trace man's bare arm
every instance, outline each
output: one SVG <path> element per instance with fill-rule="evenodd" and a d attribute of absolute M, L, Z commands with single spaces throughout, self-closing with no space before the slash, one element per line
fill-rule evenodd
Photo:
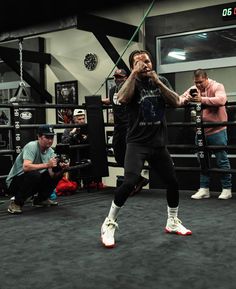
<path fill-rule="evenodd" d="M 161 81 L 159 77 L 155 71 L 150 71 L 149 74 L 150 78 L 157 84 L 161 91 L 167 103 L 171 105 L 172 106 L 176 107 L 181 105 L 181 103 L 179 95 L 174 91 L 169 88 Z"/>
<path fill-rule="evenodd" d="M 134 94 L 135 86 L 136 77 L 137 73 L 134 71 L 132 71 L 130 75 L 124 83 L 120 89 L 117 95 L 117 100 L 121 103 L 129 103 L 132 98 Z"/>

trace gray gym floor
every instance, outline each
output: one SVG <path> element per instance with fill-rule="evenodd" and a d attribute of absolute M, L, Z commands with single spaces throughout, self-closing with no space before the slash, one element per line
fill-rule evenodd
<path fill-rule="evenodd" d="M 217 200 L 217 194 L 213 194 L 212 198 L 198 201 L 189 199 L 192 192 L 181 191 L 179 217 L 185 226 L 193 230 L 193 235 L 185 237 L 163 233 L 166 220 L 166 202 L 164 190 L 143 190 L 140 194 L 129 198 L 118 218 L 119 230 L 116 236 L 117 244 L 114 249 L 105 249 L 100 242 L 100 227 L 109 209 L 113 195 L 113 189 L 109 188 L 101 191 L 79 192 L 73 196 L 59 197 L 60 206 L 51 208 L 33 208 L 30 203 L 25 205 L 23 215 L 10 215 L 6 212 L 8 201 L 0 205 L 1 238 L 0 251 L 1 268 L 0 273 L 0 289 L 16 288 L 21 289 L 110 289 L 124 288 L 129 289 L 173 289 L 177 288 L 206 289 L 234 289 L 236 282 L 236 243 L 235 239 L 236 209 L 235 194 L 231 200 Z"/>

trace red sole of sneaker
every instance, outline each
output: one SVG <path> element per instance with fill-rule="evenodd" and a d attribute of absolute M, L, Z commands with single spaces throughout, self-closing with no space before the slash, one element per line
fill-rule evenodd
<path fill-rule="evenodd" d="M 177 232 L 178 235 L 185 236 L 191 236 L 192 234 L 192 232 L 188 232 L 185 234 L 183 234 L 179 232 Z"/>
<path fill-rule="evenodd" d="M 104 247 L 110 249 L 114 248 L 115 246 L 115 244 L 111 245 L 107 245 L 104 243 L 103 242 L 101 237 L 101 241 Z"/>
<path fill-rule="evenodd" d="M 179 232 L 172 232 L 166 229 L 165 228 L 165 232 L 171 234 L 175 234 L 183 236 L 188 236 L 192 235 L 192 232 L 191 231 L 186 233 L 187 234 L 183 234 Z"/>

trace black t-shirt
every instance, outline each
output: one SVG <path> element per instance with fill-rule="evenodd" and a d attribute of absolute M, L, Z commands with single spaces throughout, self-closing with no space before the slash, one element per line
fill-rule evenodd
<path fill-rule="evenodd" d="M 116 85 L 111 88 L 109 92 L 109 98 L 111 103 L 112 103 L 114 119 L 114 133 L 118 132 L 119 133 L 123 133 L 126 135 L 128 124 L 128 115 L 126 107 L 126 105 L 122 104 L 118 105 L 113 102 L 114 94 L 116 94 L 123 83 L 118 86 Z"/>
<path fill-rule="evenodd" d="M 129 115 L 129 127 L 127 139 L 127 143 L 133 143 L 142 144 L 146 145 L 150 147 L 158 147 L 166 145 L 167 135 L 165 112 L 166 103 L 159 87 L 155 84 L 149 79 L 142 81 L 137 79 L 136 82 L 134 95 L 131 101 L 127 106 L 127 110 Z M 169 88 L 172 89 L 171 86 L 166 78 L 160 76 L 161 81 Z"/>

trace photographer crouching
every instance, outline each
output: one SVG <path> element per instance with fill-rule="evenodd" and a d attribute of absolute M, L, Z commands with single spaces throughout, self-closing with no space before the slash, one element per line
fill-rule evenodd
<path fill-rule="evenodd" d="M 49 197 L 62 175 L 65 169 L 69 167 L 69 163 L 58 162 L 53 149 L 51 148 L 55 134 L 52 126 L 48 125 L 41 125 L 38 129 L 38 139 L 34 141 L 31 141 L 25 145 L 21 152 L 17 157 L 6 180 L 7 186 L 11 195 L 15 197 L 13 201 L 12 198 L 8 207 L 8 212 L 12 214 L 18 214 L 22 213 L 22 208 L 26 200 L 31 196 L 35 196 L 32 203 L 34 207 L 55 206 L 59 204 L 56 201 L 50 200 Z M 61 170 L 55 169 L 59 166 Z"/>

